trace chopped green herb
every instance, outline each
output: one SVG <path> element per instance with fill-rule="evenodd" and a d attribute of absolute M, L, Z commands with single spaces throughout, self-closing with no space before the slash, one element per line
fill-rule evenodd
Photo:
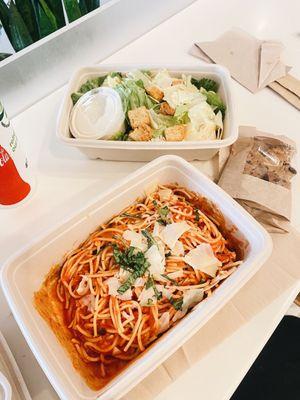
<path fill-rule="evenodd" d="M 132 273 L 124 283 L 119 287 L 117 291 L 119 294 L 123 294 L 128 290 L 129 290 L 134 283 L 135 281 L 139 276 L 136 272 Z"/>
<path fill-rule="evenodd" d="M 141 232 L 144 237 L 146 237 L 148 245 L 148 249 L 149 248 L 154 244 L 156 244 L 156 242 L 151 233 L 147 230 L 142 230 Z"/>
<path fill-rule="evenodd" d="M 173 279 L 169 277 L 169 276 L 165 274 L 161 274 L 162 277 L 168 280 L 173 283 L 177 284 L 177 282 Z"/>
<path fill-rule="evenodd" d="M 130 247 L 123 251 L 122 251 L 116 246 L 114 246 L 113 255 L 116 262 L 122 268 L 132 273 L 125 282 L 117 289 L 118 293 L 123 294 L 132 286 L 137 278 L 142 277 L 150 266 L 149 262 L 147 261 L 143 252 L 139 251 L 133 247 Z"/>
<path fill-rule="evenodd" d="M 158 204 L 156 200 L 153 200 L 153 203 L 156 207 Z"/>
<path fill-rule="evenodd" d="M 149 306 L 153 304 L 153 299 L 149 298 L 147 301 L 147 305 L 149 305 Z"/>
<path fill-rule="evenodd" d="M 171 297 L 170 300 L 169 300 L 172 305 L 177 311 L 182 309 L 183 302 L 183 298 L 173 299 L 175 298 Z"/>
<path fill-rule="evenodd" d="M 142 216 L 137 214 L 137 215 L 130 214 L 125 212 L 126 213 L 124 213 L 119 216 L 124 217 L 126 217 L 134 219 L 141 219 L 142 217 Z"/>
<path fill-rule="evenodd" d="M 159 292 L 155 284 L 154 280 L 152 276 L 149 276 L 148 280 L 147 281 L 145 286 L 146 290 L 150 288 L 151 287 L 152 287 L 154 292 L 155 296 L 157 299 L 158 300 L 162 298 L 162 292 Z"/>
<path fill-rule="evenodd" d="M 158 211 L 161 217 L 166 217 L 169 213 L 169 208 L 166 206 L 162 207 L 158 210 Z"/>
<path fill-rule="evenodd" d="M 163 225 L 168 225 L 166 224 L 170 223 L 170 219 L 168 218 L 167 217 L 170 211 L 168 207 L 166 206 L 159 208 L 158 213 L 160 217 L 157 221 L 159 223 Z"/>
<path fill-rule="evenodd" d="M 200 216 L 199 211 L 196 207 L 195 212 L 195 221 L 199 222 L 198 221 L 200 220 Z"/>

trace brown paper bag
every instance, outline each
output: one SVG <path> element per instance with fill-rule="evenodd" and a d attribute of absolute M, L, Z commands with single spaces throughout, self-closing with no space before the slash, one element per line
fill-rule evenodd
<path fill-rule="evenodd" d="M 269 231 L 275 232 L 279 231 L 286 232 L 288 229 L 288 224 L 291 214 L 291 178 L 295 175 L 296 171 L 291 165 L 292 159 L 296 151 L 294 143 L 284 136 L 275 136 L 262 132 L 258 132 L 254 127 L 240 127 L 240 137 L 236 143 L 232 146 L 230 154 L 219 181 L 219 185 L 234 198 L 238 200 L 256 219 L 265 225 Z"/>

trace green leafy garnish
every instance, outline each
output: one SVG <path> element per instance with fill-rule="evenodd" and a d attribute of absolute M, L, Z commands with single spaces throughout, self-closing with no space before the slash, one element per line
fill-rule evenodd
<path fill-rule="evenodd" d="M 191 79 L 191 83 L 198 88 L 198 89 L 203 88 L 207 91 L 211 91 L 216 92 L 218 91 L 218 83 L 215 81 L 211 79 L 207 78 L 197 79 L 192 77 Z"/>
<path fill-rule="evenodd" d="M 145 286 L 146 290 L 150 288 L 151 287 L 152 287 L 154 292 L 155 296 L 157 299 L 158 300 L 162 298 L 162 292 L 159 292 L 155 284 L 154 280 L 152 276 L 149 276 L 148 280 L 147 281 Z"/>
<path fill-rule="evenodd" d="M 148 249 L 149 248 L 154 244 L 156 244 L 156 242 L 154 238 L 151 233 L 147 230 L 142 230 L 141 232 L 144 237 L 146 237 L 148 245 Z"/>
<path fill-rule="evenodd" d="M 158 211 L 160 218 L 156 221 L 163 225 L 168 225 L 166 224 L 170 223 L 170 219 L 167 218 L 168 215 L 170 211 L 168 207 L 166 206 L 159 208 Z"/>
<path fill-rule="evenodd" d="M 113 253 L 114 258 L 117 264 L 122 268 L 132 273 L 125 282 L 117 289 L 118 293 L 123 294 L 132 286 L 137 278 L 142 277 L 150 266 L 149 262 L 147 261 L 143 252 L 137 251 L 134 247 L 130 247 L 123 251 L 122 251 L 116 246 L 114 246 Z"/>
<path fill-rule="evenodd" d="M 183 298 L 173 299 L 175 298 L 171 297 L 170 300 L 169 300 L 172 305 L 177 311 L 182 309 L 183 302 Z"/>
<path fill-rule="evenodd" d="M 199 211 L 196 207 L 195 212 L 195 221 L 199 222 L 198 221 L 200 220 L 200 216 Z"/>
<path fill-rule="evenodd" d="M 169 276 L 165 274 L 161 274 L 162 277 L 168 280 L 173 283 L 177 284 L 177 282 L 173 279 L 169 277 Z"/>
<path fill-rule="evenodd" d="M 131 214 L 124 212 L 126 213 L 123 213 L 119 216 L 124 217 L 126 217 L 134 219 L 142 219 L 142 216 L 140 215 L 135 215 Z"/>

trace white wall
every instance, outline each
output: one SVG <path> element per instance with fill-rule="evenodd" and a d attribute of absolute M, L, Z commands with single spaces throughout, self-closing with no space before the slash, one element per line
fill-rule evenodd
<path fill-rule="evenodd" d="M 193 0 L 121 0 L 103 12 L 84 22 L 75 28 L 24 55 L 19 59 L 5 66 L 0 69 L 0 97 L 9 115 L 13 116 L 64 84 L 75 69 L 81 66 L 95 63 L 104 59 L 128 43 L 139 37 L 193 2 Z"/>

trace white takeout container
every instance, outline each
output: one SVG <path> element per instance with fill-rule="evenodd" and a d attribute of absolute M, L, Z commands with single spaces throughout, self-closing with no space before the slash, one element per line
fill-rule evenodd
<path fill-rule="evenodd" d="M 201 65 L 194 67 L 183 65 L 144 65 L 131 64 L 133 65 L 106 65 L 94 67 L 88 67 L 82 68 L 75 73 L 68 84 L 62 104 L 59 112 L 56 131 L 58 138 L 68 145 L 76 147 L 87 156 L 92 159 L 100 158 L 106 160 L 133 161 L 149 161 L 159 156 L 171 154 L 180 156 L 189 161 L 194 160 L 207 160 L 213 157 L 221 148 L 229 146 L 237 140 L 238 136 L 238 131 L 234 116 L 234 110 L 231 87 L 231 80 L 229 72 L 224 67 L 217 65 Z M 69 124 L 70 115 L 73 105 L 71 98 L 71 94 L 79 89 L 81 85 L 89 79 L 106 74 L 113 71 L 126 72 L 138 69 L 144 69 L 157 70 L 167 68 L 172 75 L 179 76 L 183 73 L 187 75 L 191 75 L 197 78 L 206 77 L 216 80 L 219 84 L 219 93 L 227 108 L 225 116 L 223 139 L 211 141 L 154 142 L 143 142 L 102 140 L 73 138 L 70 133 Z"/>
<path fill-rule="evenodd" d="M 72 218 L 66 221 L 42 238 L 36 240 L 7 261 L 2 270 L 1 281 L 5 295 L 16 320 L 34 354 L 59 396 L 64 400 L 92 399 L 115 400 L 121 397 L 157 367 L 205 324 L 259 269 L 271 254 L 272 244 L 270 236 L 249 214 L 217 185 L 183 159 L 175 156 L 165 156 L 157 159 L 136 171 L 99 196 Z M 208 298 L 198 305 L 174 327 L 152 344 L 150 348 L 118 375 L 104 388 L 97 392 L 90 390 L 78 373 L 74 370 L 71 361 L 51 330 L 35 309 L 33 303 L 33 295 L 40 287 L 46 274 L 49 272 L 51 265 L 61 261 L 64 254 L 82 242 L 93 230 L 136 200 L 137 197 L 144 195 L 144 190 L 158 183 L 164 184 L 176 182 L 203 195 L 214 202 L 224 215 L 229 226 L 235 225 L 238 236 L 246 238 L 249 243 L 243 265 L 233 274 Z"/>
<path fill-rule="evenodd" d="M 15 400 L 31 400 L 31 398 L 25 383 L 19 369 L 17 364 L 9 347 L 4 337 L 0 331 L 0 400 Z M 2 399 L 1 394 L 5 397 Z"/>

